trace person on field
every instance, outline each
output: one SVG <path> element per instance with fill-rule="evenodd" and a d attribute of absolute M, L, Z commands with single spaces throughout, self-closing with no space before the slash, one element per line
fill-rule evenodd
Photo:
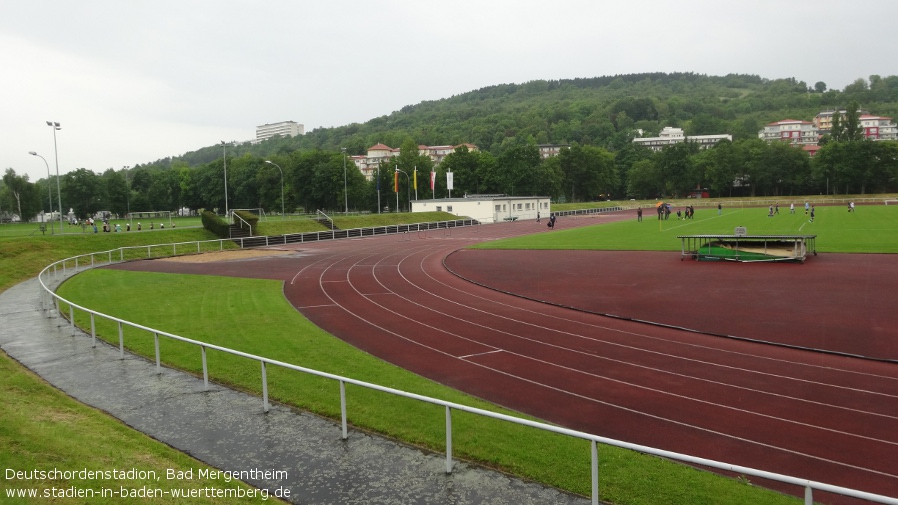
<path fill-rule="evenodd" d="M 814 222 L 815 212 L 815 206 L 812 205 L 810 208 L 810 217 L 809 222 Z"/>
<path fill-rule="evenodd" d="M 717 210 L 718 208 L 718 215 L 721 215 L 722 211 L 722 204 L 718 203 Z"/>
<path fill-rule="evenodd" d="M 790 214 L 794 214 L 795 212 L 794 206 L 794 202 L 790 204 Z"/>
<path fill-rule="evenodd" d="M 537 212 L 536 221 L 538 223 L 540 223 L 540 213 L 539 211 Z"/>
<path fill-rule="evenodd" d="M 637 221 L 640 222 L 642 221 L 642 216 L 643 212 L 641 206 L 637 208 Z"/>

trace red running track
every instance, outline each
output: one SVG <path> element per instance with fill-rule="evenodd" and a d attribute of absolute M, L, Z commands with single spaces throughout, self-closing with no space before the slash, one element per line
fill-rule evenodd
<path fill-rule="evenodd" d="M 525 295 L 560 292 L 575 296 L 613 288 L 617 298 L 638 297 L 646 294 L 618 282 L 612 287 L 586 275 L 567 275 L 561 289 L 539 284 L 560 274 L 538 272 L 547 261 L 528 262 L 509 251 L 485 268 L 479 260 L 497 251 L 459 251 L 470 243 L 545 230 L 525 221 L 417 234 L 296 245 L 296 254 L 213 264 L 144 262 L 122 265 L 127 268 L 284 279 L 286 296 L 305 316 L 334 335 L 374 355 L 432 379 L 496 403 L 571 428 L 644 445 L 891 496 L 898 496 L 898 364 L 785 347 L 630 321 L 528 299 L 469 282 L 448 271 L 444 262 L 460 273 L 501 289 L 518 284 Z M 701 290 L 683 310 L 716 317 L 739 332 L 748 313 L 765 322 L 773 319 L 766 296 L 744 296 L 746 308 L 729 318 L 712 294 L 730 280 L 718 270 L 703 281 Z M 748 265 L 681 263 L 678 253 L 651 253 L 652 275 L 659 278 L 685 271 L 700 275 L 704 268 L 743 267 Z M 819 291 L 815 297 L 796 297 L 793 304 L 814 303 L 822 319 L 851 319 L 851 310 L 830 313 Z M 552 253 L 558 257 L 550 263 L 557 271 L 581 271 L 582 263 L 568 263 L 565 253 Z M 797 326 L 789 334 L 808 335 L 789 344 L 812 343 L 815 331 Z M 852 504 L 856 501 L 817 492 L 816 502 Z M 593 224 L 613 216 L 564 221 L 564 226 Z M 764 265 L 797 269 L 811 266 L 821 255 L 802 265 Z M 800 495 L 803 489 L 769 484 L 788 493 Z M 568 305 L 571 299 L 561 296 L 551 301 Z M 678 286 L 685 298 L 692 286 Z M 852 334 L 863 340 L 868 328 Z"/>

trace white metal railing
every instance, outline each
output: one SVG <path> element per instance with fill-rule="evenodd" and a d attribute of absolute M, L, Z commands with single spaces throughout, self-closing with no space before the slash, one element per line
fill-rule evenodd
<path fill-rule="evenodd" d="M 342 439 L 348 438 L 348 418 L 345 385 L 349 384 L 444 407 L 445 419 L 446 473 L 451 473 L 453 464 L 452 451 L 452 411 L 456 410 L 589 441 L 591 448 L 591 500 L 594 505 L 599 505 L 598 470 L 599 466 L 597 444 L 604 444 L 682 462 L 785 483 L 804 488 L 804 505 L 813 505 L 813 491 L 817 490 L 885 504 L 898 505 L 898 498 L 890 497 L 790 476 L 630 443 L 481 409 L 391 388 L 300 366 L 180 336 L 104 314 L 76 304 L 57 295 L 51 288 L 50 277 L 56 278 L 60 270 L 67 276 L 67 264 L 74 263 L 73 276 L 81 268 L 85 270 L 95 266 L 94 257 L 106 254 L 109 263 L 113 262 L 113 253 L 119 250 L 119 258 L 124 258 L 125 250 L 146 248 L 150 257 L 152 247 L 171 247 L 175 256 L 179 245 L 184 251 L 190 242 L 185 243 L 122 248 L 115 250 L 87 254 L 58 261 L 44 268 L 39 275 L 42 307 L 49 316 L 54 304 L 58 314 L 62 304 L 68 304 L 72 335 L 76 334 L 75 309 L 89 314 L 92 346 L 96 346 L 96 331 L 95 316 L 117 323 L 120 358 L 125 359 L 124 328 L 126 326 L 154 334 L 156 373 L 163 373 L 159 342 L 160 336 L 200 347 L 204 389 L 209 390 L 209 371 L 206 356 L 207 348 L 258 362 L 261 368 L 262 403 L 263 411 L 268 412 L 270 407 L 268 399 L 267 366 L 272 365 L 333 380 L 339 381 Z M 194 243 L 199 252 L 202 243 L 225 242 L 225 239 Z M 90 266 L 81 263 L 78 259 L 90 257 Z"/>
<path fill-rule="evenodd" d="M 242 229 L 244 224 L 249 230 L 250 236 L 254 235 L 253 234 L 253 228 L 251 224 L 244 219 L 237 213 L 232 211 L 232 215 L 236 218 L 242 223 L 240 226 Z"/>

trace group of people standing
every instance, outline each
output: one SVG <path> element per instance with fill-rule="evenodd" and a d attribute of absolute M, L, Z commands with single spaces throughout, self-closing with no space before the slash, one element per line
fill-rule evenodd
<path fill-rule="evenodd" d="M 682 211 L 682 218 L 681 215 L 681 210 L 677 210 L 677 219 L 682 219 L 684 220 L 689 219 L 693 219 L 694 215 L 694 207 L 690 205 L 685 207 Z"/>

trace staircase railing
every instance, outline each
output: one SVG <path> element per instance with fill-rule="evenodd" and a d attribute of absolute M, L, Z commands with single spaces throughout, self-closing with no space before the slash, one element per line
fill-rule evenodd
<path fill-rule="evenodd" d="M 332 230 L 336 228 L 332 218 L 325 213 L 319 209 L 318 211 L 317 209 L 317 218 L 320 222 L 321 221 L 323 220 L 328 222 L 329 224 L 329 228 Z"/>
<path fill-rule="evenodd" d="M 250 236 L 254 236 L 253 235 L 252 225 L 245 220 L 236 213 L 232 213 L 232 217 L 233 216 L 241 222 L 242 223 L 234 223 L 239 225 L 242 229 L 243 228 L 245 224 L 247 229 L 248 228 L 250 232 Z"/>

